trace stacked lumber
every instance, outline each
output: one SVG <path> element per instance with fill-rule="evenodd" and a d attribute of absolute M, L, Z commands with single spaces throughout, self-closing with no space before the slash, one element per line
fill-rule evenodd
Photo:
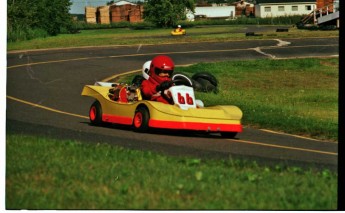
<path fill-rule="evenodd" d="M 240 16 L 245 15 L 246 3 L 243 1 L 239 1 L 241 2 L 236 3 L 235 8 L 235 16 Z"/>
<path fill-rule="evenodd" d="M 97 12 L 96 8 L 92 7 L 85 7 L 85 17 L 86 23 L 91 23 L 95 24 L 96 22 L 96 10 Z"/>
<path fill-rule="evenodd" d="M 141 22 L 143 19 L 143 6 L 141 5 L 133 5 L 129 13 L 129 21 L 132 23 Z"/>
<path fill-rule="evenodd" d="M 129 13 L 131 9 L 131 5 L 129 4 L 124 4 L 126 5 L 121 5 L 120 8 L 120 12 L 121 18 L 122 16 L 124 20 L 129 21 Z"/>
<path fill-rule="evenodd" d="M 245 15 L 248 17 L 249 16 L 254 16 L 255 12 L 254 14 L 254 5 L 247 4 L 246 7 L 245 11 Z"/>
<path fill-rule="evenodd" d="M 111 6 L 110 7 L 110 16 L 111 22 L 119 22 L 124 21 L 123 19 L 125 18 L 121 16 L 121 8 L 119 6 L 113 5 Z"/>
<path fill-rule="evenodd" d="M 110 10 L 111 22 L 116 22 L 129 21 L 129 13 L 127 7 L 128 9 L 127 3 L 126 5 L 122 5 L 120 6 L 114 5 L 110 6 Z"/>
<path fill-rule="evenodd" d="M 97 8 L 97 15 L 98 23 L 103 24 L 110 24 L 110 17 L 109 6 L 101 6 Z"/>
<path fill-rule="evenodd" d="M 123 21 L 138 22 L 142 21 L 143 13 L 143 6 L 141 5 L 136 5 L 126 4 L 120 6 L 114 5 L 110 6 L 110 10 L 111 22 L 119 22 Z"/>
<path fill-rule="evenodd" d="M 236 7 L 235 10 L 235 14 L 236 18 L 238 16 L 244 15 L 243 12 L 244 14 L 244 9 L 239 7 Z"/>

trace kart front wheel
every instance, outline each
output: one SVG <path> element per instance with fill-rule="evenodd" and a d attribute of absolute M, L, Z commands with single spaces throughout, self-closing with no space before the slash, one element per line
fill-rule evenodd
<path fill-rule="evenodd" d="M 149 128 L 148 124 L 149 122 L 149 112 L 147 108 L 143 107 L 140 107 L 136 109 L 133 121 L 133 126 L 135 131 L 140 132 L 147 132 L 147 131 Z"/>
<path fill-rule="evenodd" d="M 221 132 L 221 136 L 224 138 L 228 138 L 231 139 L 235 138 L 235 137 L 237 134 L 237 132 Z"/>
<path fill-rule="evenodd" d="M 91 106 L 89 112 L 89 117 L 91 124 L 99 126 L 100 125 L 103 123 L 102 118 L 102 110 L 101 105 L 99 101 L 95 101 Z"/>

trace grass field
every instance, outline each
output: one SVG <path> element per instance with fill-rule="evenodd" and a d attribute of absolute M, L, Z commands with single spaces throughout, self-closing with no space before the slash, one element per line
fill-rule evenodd
<path fill-rule="evenodd" d="M 100 30 L 83 30 L 78 34 L 63 34 L 53 37 L 42 38 L 18 42 L 7 42 L 7 51 L 16 50 L 41 49 L 48 48 L 86 46 L 128 45 L 141 44 L 183 43 L 181 42 L 221 41 L 252 39 L 261 39 L 288 38 L 311 37 L 335 37 L 339 36 L 339 30 L 327 31 L 318 31 L 302 30 L 290 27 L 289 32 L 283 32 L 277 33 L 273 30 L 269 30 L 265 32 L 260 32 L 261 36 L 254 36 L 246 37 L 244 31 L 245 33 L 246 26 L 216 26 L 198 27 L 187 29 L 187 36 L 171 36 L 170 33 L 171 29 L 133 30 L 129 28 L 106 29 Z"/>
<path fill-rule="evenodd" d="M 253 162 L 246 162 L 233 159 L 223 160 L 203 160 L 191 158 L 162 156 L 151 152 L 135 151 L 104 144 L 88 144 L 75 141 L 65 141 L 21 135 L 7 135 L 6 146 L 6 209 L 96 209 L 139 210 L 153 209 L 168 210 L 243 210 L 335 210 L 337 206 L 337 174 L 328 170 L 318 171 L 312 169 L 307 170 L 296 167 L 286 167 L 278 165 L 274 167 L 262 167 Z"/>
<path fill-rule="evenodd" d="M 185 74 L 190 77 L 197 72 L 211 72 L 219 81 L 219 93 L 197 93 L 196 97 L 202 100 L 207 105 L 236 105 L 240 107 L 244 114 L 242 122 L 246 126 L 254 126 L 258 128 L 266 128 L 278 131 L 327 140 L 337 141 L 338 137 L 338 87 L 339 77 L 338 66 L 339 62 L 338 58 L 317 59 L 313 58 L 300 59 L 272 60 L 271 59 L 242 61 L 235 61 L 211 63 L 202 63 L 186 67 L 180 67 L 176 68 L 176 72 L 180 72 Z M 129 83 L 135 74 L 128 76 L 123 76 L 123 80 Z"/>

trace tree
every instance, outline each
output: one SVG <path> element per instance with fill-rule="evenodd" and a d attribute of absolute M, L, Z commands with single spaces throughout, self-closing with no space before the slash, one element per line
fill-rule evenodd
<path fill-rule="evenodd" d="M 105 4 L 109 6 L 114 4 L 114 0 L 112 0 L 108 2 Z"/>
<path fill-rule="evenodd" d="M 69 11 L 71 4 L 70 0 L 7 0 L 8 16 L 8 29 L 9 33 L 17 32 L 17 34 L 29 34 L 35 30 L 44 31 L 49 35 L 56 35 L 60 33 L 62 29 L 71 30 L 72 26 L 72 18 Z M 25 38 L 29 40 L 32 36 L 27 35 Z"/>
<path fill-rule="evenodd" d="M 144 19 L 152 22 L 160 27 L 169 27 L 177 25 L 177 21 L 186 19 L 187 9 L 194 12 L 195 7 L 194 0 L 145 0 L 144 5 Z"/>

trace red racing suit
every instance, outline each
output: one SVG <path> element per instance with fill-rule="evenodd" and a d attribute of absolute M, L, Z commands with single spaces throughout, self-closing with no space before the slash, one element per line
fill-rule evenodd
<path fill-rule="evenodd" d="M 167 100 L 163 97 L 159 91 L 156 91 L 156 87 L 160 84 L 151 77 L 147 80 L 144 80 L 141 85 L 141 91 L 143 95 L 144 99 L 148 99 L 154 101 L 162 102 L 168 104 L 169 104 L 168 100 Z"/>

